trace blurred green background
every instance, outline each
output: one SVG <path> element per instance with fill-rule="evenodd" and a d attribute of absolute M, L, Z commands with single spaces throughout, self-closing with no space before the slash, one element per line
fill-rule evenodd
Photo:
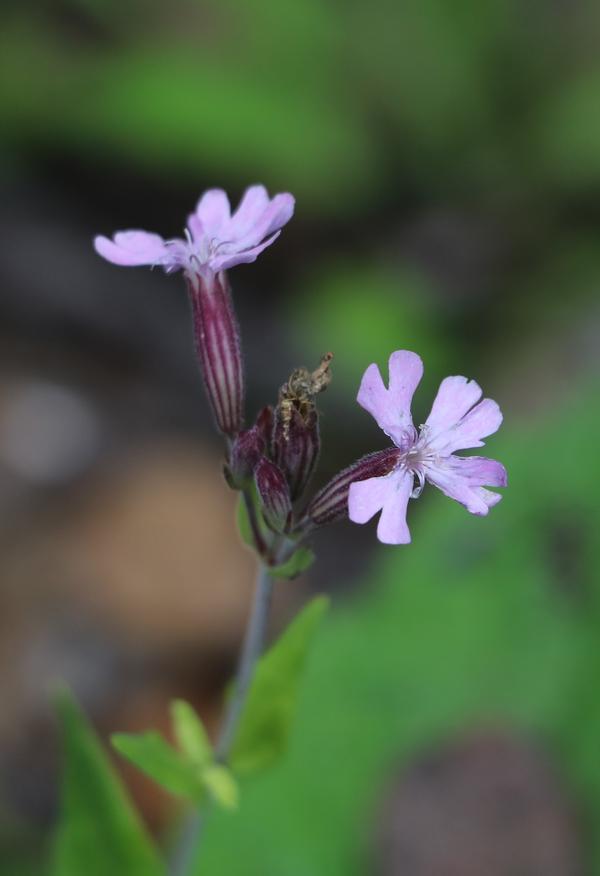
<path fill-rule="evenodd" d="M 332 528 L 315 538 L 320 560 L 304 582 L 280 588 L 272 630 L 278 629 L 312 590 L 332 591 L 335 603 L 311 660 L 289 756 L 283 765 L 247 786 L 240 815 L 213 817 L 197 872 L 267 876 L 600 874 L 600 596 L 598 544 L 598 364 L 600 345 L 600 6 L 592 0 L 370 0 L 176 0 L 168 4 L 138 0 L 5 0 L 0 13 L 0 686 L 0 873 L 43 875 L 56 809 L 57 757 L 47 690 L 55 678 L 66 678 L 101 732 L 166 726 L 168 699 L 185 695 L 214 729 L 241 632 L 252 579 L 252 559 L 231 549 L 233 502 L 220 478 L 220 453 L 197 375 L 182 279 L 107 266 L 91 250 L 92 235 L 133 226 L 177 236 L 202 189 L 223 186 L 234 201 L 254 181 L 297 196 L 296 217 L 257 263 L 231 272 L 247 364 L 249 417 L 275 394 L 294 366 L 315 366 L 325 350 L 335 351 L 334 382 L 322 399 L 323 452 L 317 485 L 360 454 L 382 446 L 380 433 L 353 401 L 364 367 L 402 347 L 420 352 L 427 371 L 415 401 L 415 421 L 424 420 L 437 385 L 447 373 L 474 376 L 505 411 L 505 425 L 488 447 L 509 469 L 510 488 L 488 519 L 475 519 L 430 488 L 409 510 L 413 545 L 395 550 L 377 545 L 373 526 Z M 177 812 L 149 782 L 122 766 L 134 798 L 159 840 L 167 843 Z"/>

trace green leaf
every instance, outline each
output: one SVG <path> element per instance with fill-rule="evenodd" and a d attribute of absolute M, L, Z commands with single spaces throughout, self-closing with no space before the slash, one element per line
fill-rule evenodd
<path fill-rule="evenodd" d="M 112 744 L 120 753 L 161 786 L 176 796 L 181 796 L 196 800 L 202 799 L 204 793 L 200 773 L 190 761 L 168 744 L 160 734 L 153 730 L 139 735 L 129 734 L 114 734 L 111 738 Z"/>
<path fill-rule="evenodd" d="M 106 876 L 110 874 L 135 874 L 141 876 L 163 876 L 164 869 L 157 853 L 125 791 L 90 725 L 69 693 L 65 691 L 57 698 L 57 708 L 65 760 L 61 796 L 61 816 L 57 832 L 52 876 Z"/>
<path fill-rule="evenodd" d="M 310 644 L 318 625 L 330 601 L 322 596 L 312 600 L 291 623 L 276 643 L 259 661 L 232 750 L 231 763 L 233 770 L 243 774 L 258 771 L 272 764 L 285 751 L 295 710 L 301 676 Z"/>
<path fill-rule="evenodd" d="M 304 547 L 300 547 L 285 563 L 272 567 L 268 568 L 268 572 L 272 577 L 282 579 L 293 579 L 309 568 L 315 560 L 314 552 L 308 548 Z"/>
<path fill-rule="evenodd" d="M 205 787 L 216 803 L 226 809 L 232 810 L 238 808 L 239 798 L 239 792 L 237 783 L 231 772 L 227 767 L 217 764 L 213 764 L 202 772 L 202 779 Z"/>
<path fill-rule="evenodd" d="M 171 715 L 175 737 L 182 752 L 193 762 L 201 766 L 212 760 L 212 748 L 202 721 L 192 707 L 186 702 L 182 700 L 176 700 L 171 703 Z"/>

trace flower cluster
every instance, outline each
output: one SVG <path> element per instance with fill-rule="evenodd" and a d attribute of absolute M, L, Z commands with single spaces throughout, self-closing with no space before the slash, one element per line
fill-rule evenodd
<path fill-rule="evenodd" d="M 498 461 L 478 456 L 456 456 L 455 451 L 479 447 L 499 427 L 503 417 L 496 402 L 481 398 L 482 391 L 476 383 L 459 376 L 447 377 L 441 384 L 427 421 L 417 430 L 411 418 L 411 401 L 424 369 L 419 355 L 400 349 L 389 358 L 389 384 L 387 389 L 376 364 L 370 365 L 363 376 L 357 399 L 392 441 L 392 447 L 365 456 L 338 474 L 303 507 L 304 496 L 320 452 L 319 417 L 315 398 L 330 382 L 332 353 L 326 354 L 316 369 L 297 368 L 282 386 L 276 404 L 262 409 L 252 427 L 244 429 L 244 373 L 239 332 L 226 271 L 238 264 L 251 262 L 276 239 L 294 212 L 294 198 L 286 192 L 270 198 L 262 185 L 249 187 L 233 215 L 226 193 L 216 188 L 205 193 L 188 219 L 184 239 L 164 239 L 157 234 L 136 230 L 117 232 L 112 239 L 95 237 L 95 248 L 106 260 L 121 266 L 160 266 L 168 273 L 183 270 L 192 308 L 196 349 L 208 398 L 218 427 L 226 439 L 225 476 L 231 487 L 242 492 L 254 546 L 266 564 L 280 567 L 314 528 L 345 518 L 363 524 L 380 512 L 377 534 L 381 542 L 401 545 L 411 541 L 406 519 L 408 500 L 419 496 L 428 481 L 476 515 L 485 515 L 502 497 L 486 487 L 506 486 L 506 471 Z"/>

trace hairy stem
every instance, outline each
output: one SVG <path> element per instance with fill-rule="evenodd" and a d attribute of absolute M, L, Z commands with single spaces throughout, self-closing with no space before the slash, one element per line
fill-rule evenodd
<path fill-rule="evenodd" d="M 257 662 L 263 650 L 274 583 L 265 566 L 261 563 L 258 571 L 253 605 L 250 618 L 247 626 L 235 681 L 235 686 L 227 708 L 215 750 L 216 759 L 222 763 L 227 763 L 245 704 Z M 198 812 L 191 815 L 184 827 L 173 857 L 170 873 L 174 876 L 184 876 L 189 873 L 192 861 L 199 844 L 203 823 L 203 814 Z"/>
<path fill-rule="evenodd" d="M 258 573 L 254 601 L 251 616 L 247 627 L 235 682 L 235 687 L 230 700 L 216 748 L 216 756 L 219 761 L 227 762 L 254 673 L 256 663 L 262 652 L 264 643 L 274 583 L 265 566 L 261 564 Z"/>

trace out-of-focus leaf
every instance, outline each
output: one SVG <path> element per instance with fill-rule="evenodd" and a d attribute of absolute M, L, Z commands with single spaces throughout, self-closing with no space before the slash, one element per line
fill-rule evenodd
<path fill-rule="evenodd" d="M 317 597 L 310 602 L 291 623 L 278 640 L 259 661 L 234 742 L 230 762 L 233 770 L 243 774 L 258 771 L 272 764 L 285 749 L 293 720 L 301 676 L 312 639 L 329 603 L 326 597 Z"/>
<path fill-rule="evenodd" d="M 182 752 L 192 761 L 201 766 L 207 763 L 212 757 L 212 748 L 202 721 L 192 707 L 186 702 L 182 700 L 175 700 L 171 705 L 171 713 L 175 737 Z"/>
<path fill-rule="evenodd" d="M 269 567 L 267 571 L 272 577 L 280 579 L 294 579 L 309 568 L 313 563 L 315 559 L 315 554 L 311 549 L 304 547 L 300 547 L 294 553 L 286 562 L 277 566 Z"/>
<path fill-rule="evenodd" d="M 112 743 L 116 750 L 161 786 L 173 794 L 195 800 L 200 800 L 204 794 L 200 771 L 191 762 L 169 745 L 161 735 L 153 730 L 142 734 L 114 734 L 111 739 Z"/>
<path fill-rule="evenodd" d="M 231 772 L 228 768 L 218 764 L 214 764 L 204 770 L 202 776 L 203 782 L 206 789 L 215 801 L 217 803 L 224 808 L 232 810 L 237 808 L 239 801 L 239 792 L 237 784 Z"/>
<path fill-rule="evenodd" d="M 600 184 L 600 71 L 595 70 L 565 83 L 555 92 L 551 94 L 537 111 L 532 124 L 535 167 L 533 173 L 542 174 L 567 188 L 579 188 Z"/>
<path fill-rule="evenodd" d="M 110 874 L 135 874 L 141 876 L 164 876 L 163 866 L 153 845 L 89 724 L 70 695 L 64 692 L 56 699 L 65 759 L 61 800 L 61 813 L 56 842 L 53 876 L 106 876 Z"/>

